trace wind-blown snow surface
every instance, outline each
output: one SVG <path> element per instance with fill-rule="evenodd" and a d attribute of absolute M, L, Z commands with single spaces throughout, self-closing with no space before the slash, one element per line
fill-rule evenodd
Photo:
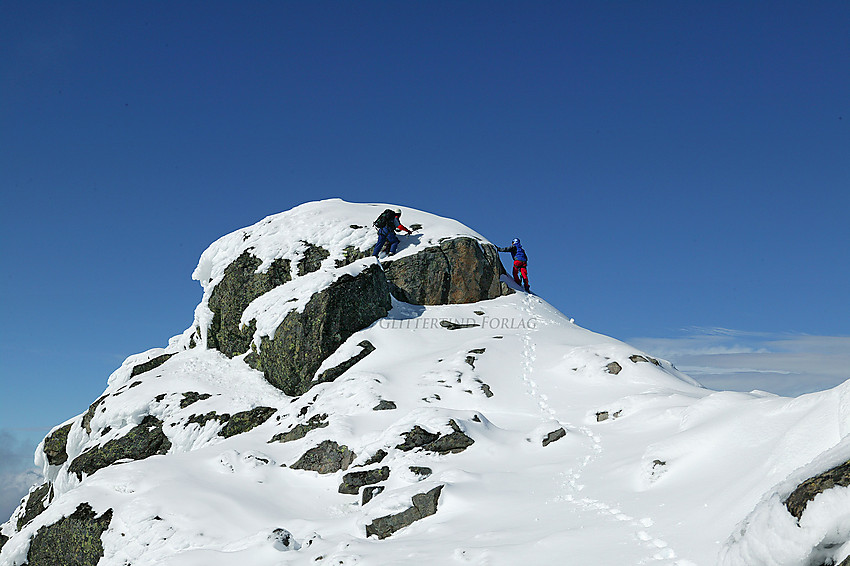
<path fill-rule="evenodd" d="M 23 564 L 29 539 L 40 528 L 72 513 L 80 502 L 89 502 L 97 514 L 113 508 L 111 527 L 105 533 L 102 566 L 280 564 L 388 565 L 433 564 L 731 565 L 808 564 L 820 536 L 848 539 L 850 515 L 844 494 L 811 503 L 800 528 L 789 515 L 777 523 L 782 498 L 797 482 L 850 455 L 847 443 L 850 386 L 790 399 L 763 393 L 712 392 L 670 366 L 614 339 L 580 328 L 539 297 L 520 293 L 476 304 L 418 307 L 396 302 L 388 317 L 353 335 L 325 365 L 329 367 L 360 351 L 356 344 L 368 339 L 377 349 L 332 383 L 319 384 L 300 398 L 289 398 L 243 362 L 203 348 L 185 349 L 188 334 L 173 339 L 169 346 L 132 357 L 110 377 L 105 399 L 91 422 L 92 430 L 113 422 L 109 438 L 123 435 L 149 413 L 162 420 L 172 446 L 168 454 L 104 468 L 80 481 L 66 467 L 42 465 L 57 494 L 48 509 L 2 548 L 0 565 Z M 289 467 L 307 450 L 328 438 L 346 445 L 358 455 L 349 473 L 382 448 L 390 453 L 382 463 L 393 469 L 385 491 L 367 504 L 336 491 L 345 472 L 323 475 Z M 443 485 L 436 514 L 416 522 L 384 540 L 365 537 L 365 528 L 373 519 L 409 508 L 412 496 Z M 415 424 L 434 432 L 449 432 L 452 419 L 475 443 L 457 455 L 393 450 Z M 276 407 L 277 413 L 260 427 L 226 439 L 217 435 L 219 423 L 184 425 L 190 414 L 243 411 L 258 406 Z M 205 253 L 195 274 L 207 291 L 251 239 L 250 231 L 221 239 Z M 275 246 L 318 240 L 316 223 L 275 242 L 257 239 L 251 245 L 265 262 L 281 256 Z M 268 443 L 274 435 L 319 414 L 330 414 L 329 424 L 292 443 Z M 179 352 L 131 388 L 131 367 L 166 352 Z M 67 441 L 71 461 L 89 441 L 83 428 L 74 425 Z M 189 390 L 212 395 L 185 408 L 170 402 Z M 353 229 L 339 243 L 363 248 L 371 236 Z M 286 547 L 271 535 L 278 528 L 291 532 L 295 542 Z M 436 323 L 446 319 L 479 325 L 451 331 Z M 543 447 L 543 438 L 563 426 L 566 436 Z M 471 231 L 443 218 L 444 233 Z M 412 465 L 434 470 L 426 479 L 409 470 Z M 350 224 L 369 225 L 376 207 Z M 395 402 L 395 410 L 372 410 L 382 400 Z M 9 536 L 15 517 L 2 530 Z"/>

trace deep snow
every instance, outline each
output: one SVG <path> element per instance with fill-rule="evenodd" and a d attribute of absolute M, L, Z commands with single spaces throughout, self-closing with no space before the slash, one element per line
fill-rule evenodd
<path fill-rule="evenodd" d="M 106 467 L 80 481 L 63 466 L 49 466 L 39 449 L 36 455 L 57 495 L 49 508 L 2 547 L 0 565 L 22 565 L 32 534 L 73 511 L 81 501 L 89 502 L 97 513 L 114 509 L 100 565 L 365 564 L 541 564 L 798 565 L 850 555 L 850 489 L 838 488 L 812 501 L 799 526 L 780 503 L 801 480 L 850 458 L 850 385 L 791 399 L 764 393 L 715 392 L 704 388 L 669 364 L 619 341 L 579 327 L 540 297 L 520 293 L 474 304 L 422 307 L 395 302 L 389 317 L 352 336 L 323 367 L 330 367 L 358 351 L 357 343 L 368 339 L 377 349 L 334 382 L 318 385 L 300 398 L 286 397 L 240 359 L 187 345 L 195 327 L 205 328 L 211 316 L 206 300 L 228 264 L 249 247 L 267 266 L 278 257 L 298 258 L 308 240 L 332 251 L 322 270 L 289 283 L 248 306 L 259 319 L 257 336 L 273 331 L 276 321 L 338 275 L 331 267 L 349 244 L 361 249 L 375 242 L 371 222 L 386 205 L 355 205 L 337 200 L 306 204 L 219 239 L 203 254 L 194 275 L 206 290 L 193 326 L 167 346 L 130 357 L 109 379 L 102 407 L 90 422 L 93 432 L 112 427 L 104 436 L 88 435 L 76 416 L 68 441 L 69 462 L 88 446 L 120 437 L 150 413 L 162 420 L 172 447 L 167 455 Z M 336 491 L 344 472 L 326 475 L 289 468 L 305 451 L 327 438 L 353 449 L 360 465 L 380 448 L 391 452 L 381 464 L 393 468 L 384 492 L 367 504 Z M 375 518 L 405 509 L 414 495 L 444 484 L 437 512 L 384 540 L 365 537 L 365 526 Z M 415 424 L 434 432 L 448 432 L 451 419 L 476 442 L 462 453 L 445 455 L 391 450 Z M 423 232 L 402 241 L 400 253 L 407 254 L 455 235 L 482 237 L 455 221 L 405 208 L 403 222 L 423 224 Z M 185 426 L 190 414 L 233 413 L 258 406 L 276 407 L 275 417 L 251 431 L 224 440 L 215 421 Z M 318 414 L 330 414 L 329 425 L 290 443 L 268 443 L 272 436 Z M 131 380 L 131 367 L 166 352 L 178 353 L 158 368 Z M 179 400 L 189 390 L 212 396 L 180 409 Z M 447 319 L 477 323 L 471 329 L 447 330 L 437 323 Z M 566 436 L 544 447 L 542 439 L 563 426 Z M 288 547 L 272 535 L 283 528 L 295 539 Z M 345 268 L 352 274 L 375 261 L 368 257 Z M 380 400 L 393 400 L 397 410 L 373 411 Z M 427 466 L 434 472 L 424 479 L 408 467 Z M 17 512 L 1 531 L 11 537 Z M 616 375 L 608 369 L 613 361 L 623 368 Z"/>

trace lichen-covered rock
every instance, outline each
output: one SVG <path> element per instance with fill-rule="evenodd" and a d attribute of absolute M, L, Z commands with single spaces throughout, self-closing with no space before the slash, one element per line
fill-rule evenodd
<path fill-rule="evenodd" d="M 242 314 L 250 303 L 256 298 L 276 287 L 291 281 L 291 265 L 289 259 L 277 259 L 269 267 L 267 271 L 260 273 L 256 270 L 263 262 L 246 250 L 225 269 L 223 278 L 215 287 L 210 296 L 208 304 L 214 316 L 208 333 L 208 347 L 216 349 L 230 357 L 242 354 L 249 350 L 254 331 L 251 326 L 243 329 L 240 324 Z"/>
<path fill-rule="evenodd" d="M 390 475 L 390 469 L 387 465 L 377 469 L 350 472 L 344 475 L 343 480 L 338 489 L 338 493 L 354 495 L 358 494 L 361 487 L 368 485 L 372 485 L 388 479 Z"/>
<path fill-rule="evenodd" d="M 392 306 L 386 279 L 380 265 L 371 265 L 356 276 L 345 274 L 323 290 L 314 294 L 301 312 L 291 311 L 277 328 L 273 338 L 263 337 L 259 349 L 246 357 L 246 362 L 255 369 L 262 371 L 267 381 L 289 395 L 301 395 L 318 382 L 312 379 L 323 361 L 354 333 L 367 327 L 379 319 L 387 315 Z"/>
<path fill-rule="evenodd" d="M 463 451 L 473 444 L 474 440 L 459 430 L 457 430 L 449 434 L 442 436 L 435 441 L 431 443 L 424 445 L 423 449 L 445 455 L 451 453 L 459 453 Z"/>
<path fill-rule="evenodd" d="M 303 242 L 306 247 L 304 254 L 297 264 L 298 277 L 317 271 L 320 267 L 322 262 L 329 257 L 330 252 L 324 248 L 308 242 Z"/>
<path fill-rule="evenodd" d="M 50 465 L 62 465 L 68 460 L 67 448 L 67 438 L 72 425 L 68 424 L 55 431 L 45 438 L 43 450 Z"/>
<path fill-rule="evenodd" d="M 389 455 L 386 451 L 382 449 L 378 449 L 367 461 L 361 465 L 366 466 L 376 464 L 381 462 Z"/>
<path fill-rule="evenodd" d="M 364 250 L 360 250 L 353 246 L 347 246 L 344 250 L 344 257 L 335 261 L 335 267 L 340 268 L 355 262 L 360 259 L 367 257 L 372 253 L 372 249 Z"/>
<path fill-rule="evenodd" d="M 89 407 L 86 413 L 82 419 L 82 425 L 86 430 L 88 434 L 92 434 L 92 430 L 90 424 L 96 413 L 98 406 L 109 396 L 105 395 L 99 398 L 93 403 Z"/>
<path fill-rule="evenodd" d="M 328 427 L 327 414 L 321 414 L 312 416 L 306 423 L 300 423 L 296 425 L 289 431 L 283 433 L 279 433 L 273 436 L 269 443 L 276 442 L 284 443 L 302 439 L 311 431 L 320 428 Z"/>
<path fill-rule="evenodd" d="M 474 443 L 474 440 L 462 432 L 460 428 L 454 420 L 450 420 L 449 424 L 453 430 L 451 434 L 443 435 L 428 432 L 417 425 L 409 432 L 404 434 L 405 441 L 395 447 L 401 450 L 408 451 L 417 448 L 421 448 L 427 451 L 435 452 L 441 454 L 458 453 L 463 451 Z"/>
<path fill-rule="evenodd" d="M 162 428 L 163 422 L 148 414 L 140 424 L 133 428 L 123 437 L 112 440 L 101 446 L 89 449 L 73 460 L 68 470 L 82 480 L 83 474 L 90 475 L 102 468 L 109 466 L 122 459 L 139 460 L 155 455 L 166 454 L 171 447 L 171 443 L 163 432 Z"/>
<path fill-rule="evenodd" d="M 131 371 L 131 377 L 134 377 L 152 370 L 160 366 L 170 359 L 175 354 L 170 353 L 168 354 L 163 354 L 141 364 L 135 365 Z"/>
<path fill-rule="evenodd" d="M 184 427 L 190 424 L 196 424 L 202 428 L 211 420 L 215 420 L 221 423 L 226 423 L 231 416 L 227 413 L 220 415 L 215 411 L 212 411 L 205 414 L 192 414 L 187 420 Z"/>
<path fill-rule="evenodd" d="M 366 526 L 366 533 L 367 537 L 375 535 L 380 539 L 386 538 L 401 529 L 410 525 L 414 522 L 436 513 L 439 499 L 443 486 L 441 485 L 425 493 L 417 494 L 412 497 L 412 506 L 401 513 L 384 516 L 376 519 Z"/>
<path fill-rule="evenodd" d="M 45 483 L 30 492 L 27 497 L 23 515 L 18 520 L 16 529 L 21 530 L 27 524 L 44 511 L 52 498 L 52 487 L 50 483 Z"/>
<path fill-rule="evenodd" d="M 416 475 L 419 480 L 424 479 L 428 477 L 433 473 L 432 469 L 428 467 L 416 466 L 409 466 L 409 471 Z"/>
<path fill-rule="evenodd" d="M 364 487 L 361 498 L 361 505 L 365 505 L 369 502 L 376 496 L 383 492 L 385 490 L 385 486 L 372 485 Z"/>
<path fill-rule="evenodd" d="M 112 516 L 112 509 L 107 510 L 98 518 L 89 504 L 81 503 L 72 515 L 66 517 L 49 526 L 40 528 L 32 540 L 27 555 L 27 566 L 95 566 L 104 555 L 101 539 L 101 535 L 109 526 Z"/>
<path fill-rule="evenodd" d="M 850 460 L 844 463 L 806 480 L 799 485 L 788 497 L 784 503 L 789 512 L 799 521 L 803 514 L 809 502 L 813 500 L 818 494 L 838 486 L 845 487 L 850 486 Z"/>
<path fill-rule="evenodd" d="M 183 393 L 183 397 L 180 402 L 180 408 L 182 409 L 187 407 L 199 401 L 207 399 L 212 396 L 209 394 L 199 394 L 198 392 L 191 391 Z"/>
<path fill-rule="evenodd" d="M 399 300 L 417 305 L 435 305 L 469 303 L 495 298 L 504 294 L 500 279 L 505 272 L 494 246 L 490 244 L 482 244 L 470 237 L 459 237 L 446 240 L 435 246 L 391 262 L 385 262 L 385 270 L 392 294 Z"/>
<path fill-rule="evenodd" d="M 323 383 L 333 381 L 368 355 L 375 351 L 374 345 L 367 340 L 363 340 L 357 345 L 362 348 L 359 353 L 334 367 L 323 372 L 316 380 L 317 383 Z"/>
<path fill-rule="evenodd" d="M 396 446 L 396 448 L 405 451 L 409 451 L 415 448 L 424 446 L 439 439 L 439 434 L 429 432 L 417 425 L 415 425 L 411 431 L 403 434 L 405 439 L 404 442 Z"/>
<path fill-rule="evenodd" d="M 277 410 L 276 408 L 260 406 L 247 411 L 236 413 L 229 417 L 224 427 L 219 432 L 219 436 L 227 438 L 247 432 L 267 421 Z"/>
<path fill-rule="evenodd" d="M 334 473 L 341 470 L 345 470 L 349 467 L 356 457 L 355 453 L 349 450 L 347 446 L 341 445 L 331 440 L 326 440 L 317 446 L 309 450 L 296 462 L 290 467 L 294 469 L 310 470 L 323 474 Z"/>

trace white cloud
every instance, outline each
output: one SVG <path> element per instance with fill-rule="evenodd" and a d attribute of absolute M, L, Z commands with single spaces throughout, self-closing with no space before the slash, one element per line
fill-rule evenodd
<path fill-rule="evenodd" d="M 33 449 L 24 441 L 14 435 L 10 430 L 0 429 L 0 522 L 5 522 L 11 515 L 20 503 L 21 499 L 28 493 L 30 487 L 40 482 L 42 478 L 40 471 L 35 468 L 33 462 Z"/>
<path fill-rule="evenodd" d="M 850 379 L 850 337 L 759 333 L 720 329 L 691 328 L 676 338 L 635 338 L 627 341 L 651 354 L 669 360 L 681 370 L 712 389 L 747 391 L 757 389 L 787 396 L 793 396 L 831 388 Z"/>

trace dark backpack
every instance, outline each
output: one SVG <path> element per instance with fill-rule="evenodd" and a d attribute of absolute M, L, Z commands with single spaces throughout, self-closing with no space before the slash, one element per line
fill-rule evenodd
<path fill-rule="evenodd" d="M 393 227 L 392 222 L 395 216 L 395 212 L 391 209 L 387 209 L 381 213 L 378 218 L 374 221 L 373 225 L 378 229 L 387 228 Z"/>

